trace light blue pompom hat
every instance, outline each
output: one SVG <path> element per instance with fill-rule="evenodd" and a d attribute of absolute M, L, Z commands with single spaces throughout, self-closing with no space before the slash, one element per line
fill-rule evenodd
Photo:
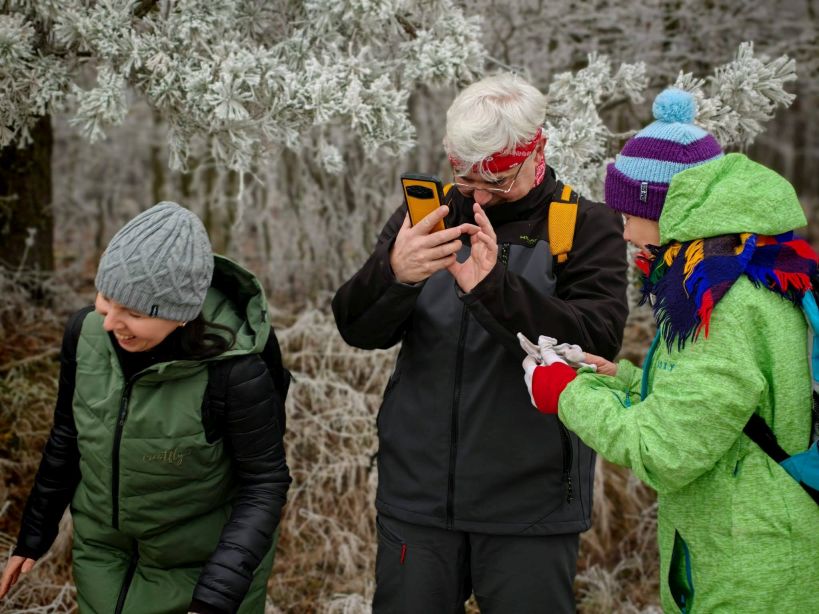
<path fill-rule="evenodd" d="M 608 165 L 605 183 L 605 199 L 608 206 L 622 213 L 653 220 L 659 219 L 672 177 L 682 171 L 714 160 L 724 155 L 721 146 L 711 134 L 693 123 L 697 110 L 695 98 L 691 93 L 675 88 L 668 88 L 658 95 L 653 104 L 652 111 L 656 120 L 638 133 L 628 141 L 614 163 Z"/>

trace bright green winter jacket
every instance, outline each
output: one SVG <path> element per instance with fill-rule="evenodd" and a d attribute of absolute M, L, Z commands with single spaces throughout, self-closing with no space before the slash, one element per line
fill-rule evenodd
<path fill-rule="evenodd" d="M 667 612 L 763 612 L 794 613 L 815 611 L 819 589 L 819 508 L 786 472 L 741 432 L 751 413 L 758 412 L 774 430 L 782 447 L 791 454 L 806 449 L 809 439 L 811 399 L 805 320 L 800 309 L 767 289 L 756 287 L 743 275 L 716 306 L 711 317 L 709 334 L 674 351 L 655 339 L 642 371 L 627 361 L 620 361 L 616 378 L 582 372 L 561 395 L 558 414 L 564 424 L 604 458 L 632 469 L 639 478 L 657 491 L 662 605 Z M 791 185 L 779 175 L 739 154 L 732 155 L 679 173 L 672 180 L 660 221 L 661 244 L 742 232 L 775 235 L 805 225 L 805 218 Z"/>

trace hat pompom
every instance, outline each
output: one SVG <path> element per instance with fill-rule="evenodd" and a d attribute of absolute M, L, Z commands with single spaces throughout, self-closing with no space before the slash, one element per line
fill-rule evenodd
<path fill-rule="evenodd" d="M 697 105 L 693 94 L 677 88 L 669 88 L 660 93 L 654 101 L 652 109 L 654 117 L 660 121 L 671 123 L 684 123 L 688 124 L 693 123 L 697 110 Z"/>

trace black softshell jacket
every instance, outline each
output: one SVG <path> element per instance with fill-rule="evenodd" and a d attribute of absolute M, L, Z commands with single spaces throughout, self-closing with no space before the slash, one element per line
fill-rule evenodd
<path fill-rule="evenodd" d="M 554 534 L 585 531 L 591 524 L 594 453 L 563 427 L 556 416 L 538 413 L 528 397 L 521 366 L 524 355 L 515 336 L 518 331 L 535 341 L 542 333 L 611 359 L 618 353 L 628 311 L 626 297 L 626 252 L 620 216 L 601 204 L 580 199 L 573 247 L 566 263 L 556 264 L 549 250 L 547 226 L 549 204 L 563 187 L 549 168 L 545 180 L 524 198 L 486 209 L 499 243 L 498 262 L 488 276 L 466 295 L 445 269 L 418 285 L 397 282 L 389 263 L 389 252 L 406 213 L 403 206 L 394 213 L 382 230 L 374 252 L 361 269 L 338 290 L 332 302 L 339 331 L 349 344 L 365 349 L 386 348 L 402 342 L 396 366 L 387 386 L 377 420 L 379 439 L 377 508 L 380 513 L 408 522 L 449 529 L 498 534 Z M 453 189 L 449 194 L 448 226 L 473 221 L 472 202 Z M 457 259 L 464 261 L 471 251 L 467 237 Z"/>

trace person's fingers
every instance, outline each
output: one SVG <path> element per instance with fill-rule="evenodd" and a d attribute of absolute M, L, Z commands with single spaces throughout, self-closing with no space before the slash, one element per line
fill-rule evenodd
<path fill-rule="evenodd" d="M 525 371 L 529 372 L 533 372 L 536 367 L 539 366 L 537 361 L 531 356 L 527 355 L 522 362 L 522 366 Z"/>
<path fill-rule="evenodd" d="M 609 361 L 601 357 L 585 351 L 584 356 L 584 362 L 591 364 L 600 365 Z"/>
<path fill-rule="evenodd" d="M 480 243 L 490 252 L 497 252 L 498 247 L 496 241 L 491 238 L 485 233 L 482 231 L 471 237 L 471 241 L 473 246 Z"/>
<path fill-rule="evenodd" d="M 618 368 L 616 363 L 611 362 L 604 358 L 587 352 L 584 352 L 584 362 L 597 366 L 597 372 L 604 375 L 616 376 Z"/>
<path fill-rule="evenodd" d="M 0 578 L 0 598 L 4 597 L 12 586 L 16 583 L 23 561 L 23 557 L 13 556 L 12 555 L 3 571 L 2 578 Z"/>
<path fill-rule="evenodd" d="M 457 262 L 456 256 L 454 254 L 428 261 L 425 268 L 429 276 L 441 270 L 449 268 L 452 264 Z"/>
<path fill-rule="evenodd" d="M 417 229 L 417 234 L 428 235 L 438 223 L 445 218 L 449 211 L 449 207 L 442 205 L 424 217 L 413 229 Z"/>
<path fill-rule="evenodd" d="M 459 226 L 455 228 L 459 230 L 459 234 L 465 234 L 472 235 L 480 232 L 480 227 L 475 224 L 468 223 L 464 223 Z"/>
<path fill-rule="evenodd" d="M 497 243 L 495 239 L 492 235 L 485 233 L 483 230 L 477 234 L 478 239 L 482 242 L 486 244 L 489 249 L 497 251 L 498 247 Z"/>
<path fill-rule="evenodd" d="M 22 573 L 26 573 L 30 572 L 33 568 L 35 564 L 35 560 L 30 558 L 26 558 L 22 565 L 21 569 Z"/>
<path fill-rule="evenodd" d="M 442 244 L 430 249 L 429 252 L 431 258 L 435 260 L 447 257 L 458 252 L 463 245 L 459 239 L 457 239 L 448 243 Z"/>
<path fill-rule="evenodd" d="M 429 233 L 418 238 L 418 246 L 425 248 L 430 248 L 459 239 L 464 233 L 459 226 Z"/>
<path fill-rule="evenodd" d="M 453 258 L 452 262 L 446 267 L 452 276 L 457 278 L 458 274 L 465 264 L 458 262 L 456 258 Z"/>

